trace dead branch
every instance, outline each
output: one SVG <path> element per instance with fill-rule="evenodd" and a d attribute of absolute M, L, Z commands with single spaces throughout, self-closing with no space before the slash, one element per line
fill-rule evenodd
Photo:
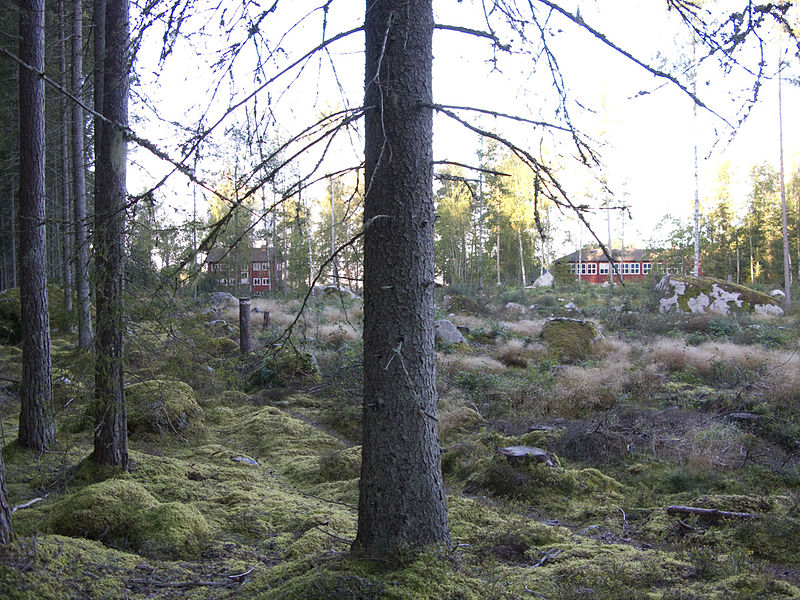
<path fill-rule="evenodd" d="M 439 164 L 456 166 L 464 168 L 470 170 L 472 170 L 491 175 L 498 176 L 510 177 L 510 174 L 490 169 L 469 165 L 462 163 L 453 161 L 445 160 L 435 160 L 432 164 Z"/>
<path fill-rule="evenodd" d="M 502 50 L 507 51 L 511 50 L 510 44 L 503 44 L 496 35 L 490 32 L 483 31 L 460 26 L 440 24 L 435 24 L 433 29 L 452 31 L 463 33 L 492 40 L 494 42 L 494 46 Z"/>
<path fill-rule="evenodd" d="M 763 518 L 763 514 L 757 513 L 735 512 L 704 508 L 674 505 L 666 509 L 667 514 L 673 515 L 678 514 L 689 514 L 711 518 L 716 520 L 723 519 L 738 519 L 742 520 L 753 519 L 759 519 Z"/>

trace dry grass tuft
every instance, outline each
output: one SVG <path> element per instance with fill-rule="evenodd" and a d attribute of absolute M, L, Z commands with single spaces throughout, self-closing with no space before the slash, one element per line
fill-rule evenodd
<path fill-rule="evenodd" d="M 472 371 L 479 370 L 491 372 L 498 372 L 506 370 L 506 366 L 502 363 L 490 357 L 484 356 L 467 356 L 456 354 L 447 354 L 437 353 L 437 363 L 443 371 L 454 373 L 461 371 Z"/>
<path fill-rule="evenodd" d="M 547 355 L 547 348 L 543 345 L 539 343 L 526 343 L 521 340 L 515 339 L 498 345 L 495 350 L 494 357 L 501 362 L 508 366 L 527 368 L 528 361 L 539 359 Z"/>
<path fill-rule="evenodd" d="M 538 337 L 540 334 L 545 320 L 538 320 L 536 321 L 524 319 L 519 321 L 504 321 L 499 324 L 518 335 L 530 337 Z"/>
<path fill-rule="evenodd" d="M 695 431 L 691 438 L 687 462 L 689 469 L 693 472 L 699 474 L 706 474 L 722 468 L 731 469 L 736 467 L 742 460 L 744 441 L 744 434 L 739 428 L 731 424 L 715 424 L 708 428 Z"/>

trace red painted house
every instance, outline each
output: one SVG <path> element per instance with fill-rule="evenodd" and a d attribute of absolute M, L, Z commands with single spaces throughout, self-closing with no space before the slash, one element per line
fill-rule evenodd
<path fill-rule="evenodd" d="M 239 295 L 259 295 L 272 290 L 281 280 L 281 266 L 279 261 L 275 261 L 272 249 L 262 246 L 244 251 L 240 251 L 235 260 L 233 249 L 212 249 L 206 260 L 207 270 L 214 280 L 216 289 L 233 293 L 236 288 L 236 275 L 233 264 L 238 263 Z"/>
<path fill-rule="evenodd" d="M 612 251 L 613 264 L 609 263 L 608 259 L 600 249 L 590 249 L 581 251 L 576 251 L 558 260 L 558 262 L 569 262 L 570 270 L 577 279 L 591 283 L 603 283 L 609 281 L 609 273 L 613 270 L 613 281 L 641 281 L 650 273 L 654 264 L 649 257 L 649 251 L 637 249 L 625 249 L 621 256 L 619 249 Z"/>

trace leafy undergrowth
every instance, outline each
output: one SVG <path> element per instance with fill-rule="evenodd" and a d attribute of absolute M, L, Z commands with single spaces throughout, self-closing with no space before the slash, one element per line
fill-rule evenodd
<path fill-rule="evenodd" d="M 243 360 L 230 351 L 238 332 L 195 312 L 183 314 L 168 328 L 149 321 L 135 324 L 129 360 L 133 425 L 130 438 L 132 470 L 123 474 L 91 464 L 91 360 L 73 349 L 74 339 L 58 336 L 52 340 L 59 444 L 41 456 L 20 449 L 15 442 L 19 405 L 13 385 L 0 388 L 0 414 L 8 488 L 17 540 L 0 549 L 0 598 L 59 598 L 504 599 L 673 599 L 800 598 L 800 475 L 795 454 L 799 429 L 797 366 L 787 354 L 754 346 L 686 344 L 684 337 L 608 336 L 569 364 L 539 336 L 544 319 L 528 315 L 514 321 L 464 315 L 452 318 L 471 329 L 469 346 L 441 349 L 438 378 L 440 431 L 453 548 L 437 548 L 391 560 L 355 560 L 347 552 L 355 534 L 360 462 L 359 342 L 357 306 L 317 306 L 303 327 L 304 337 L 276 354 Z M 547 449 L 555 466 L 509 462 L 496 449 L 517 444 Z M 711 519 L 691 514 L 667 514 L 670 504 L 755 514 L 747 519 Z M 0 346 L 0 377 L 18 379 L 21 355 L 16 346 Z M 743 330 L 727 320 L 705 329 L 734 336 Z M 609 310 L 607 321 L 596 297 L 599 324 L 619 326 L 618 313 Z M 290 309 L 273 303 L 268 307 L 275 320 L 287 319 Z M 262 332 L 259 343 L 266 347 L 278 336 L 278 328 Z M 779 331 L 797 331 L 788 319 Z"/>

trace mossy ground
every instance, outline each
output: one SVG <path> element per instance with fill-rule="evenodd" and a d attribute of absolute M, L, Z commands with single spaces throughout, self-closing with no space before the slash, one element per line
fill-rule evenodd
<path fill-rule="evenodd" d="M 594 292 L 577 288 L 524 299 L 554 311 L 570 297 L 609 332 L 601 349 L 567 356 L 536 351 L 509 367 L 491 358 L 502 341 L 528 348 L 548 313 L 523 324 L 471 316 L 470 348 L 448 353 L 439 370 L 440 428 L 453 548 L 432 548 L 420 554 L 373 560 L 355 560 L 346 553 L 355 535 L 360 459 L 359 343 L 349 338 L 316 336 L 296 341 L 300 357 L 314 356 L 320 368 L 267 356 L 241 359 L 218 340 L 235 340 L 235 331 L 218 331 L 193 311 L 180 312 L 168 328 L 153 321 L 134 322 L 128 369 L 134 398 L 161 398 L 144 419 L 153 427 L 135 426 L 130 439 L 132 469 L 125 474 L 91 464 L 91 360 L 73 349 L 74 339 L 55 333 L 53 359 L 57 377 L 58 445 L 40 456 L 21 449 L 15 443 L 19 407 L 13 384 L 0 388 L 0 422 L 11 505 L 42 499 L 12 515 L 18 539 L 0 550 L 0 597 L 18 599 L 80 598 L 439 599 L 671 599 L 800 598 L 800 474 L 796 457 L 786 443 L 800 418 L 791 387 L 777 395 L 762 371 L 727 359 L 726 368 L 704 371 L 690 364 L 683 349 L 677 358 L 640 341 L 653 325 L 670 344 L 688 333 L 679 316 L 670 321 L 652 312 L 652 295 L 636 290 Z M 711 521 L 695 516 L 669 516 L 665 509 L 673 503 L 760 514 L 760 519 Z M 496 449 L 513 445 L 538 446 L 553 453 L 555 466 L 509 463 Z M 355 320 L 333 301 L 309 314 L 308 332 Z M 0 377 L 19 378 L 20 349 L 0 345 Z M 732 339 L 750 324 L 703 325 Z M 797 344 L 797 323 L 786 318 L 779 327 Z M 735 422 L 725 415 L 752 409 L 759 419 Z M 168 395 L 183 408 L 160 422 Z M 643 316 L 626 321 L 614 307 L 623 305 Z M 268 349 L 278 330 L 261 333 L 259 343 Z M 266 367 L 272 374 L 253 383 L 252 372 Z M 745 347 L 748 354 L 763 352 L 761 345 Z"/>

